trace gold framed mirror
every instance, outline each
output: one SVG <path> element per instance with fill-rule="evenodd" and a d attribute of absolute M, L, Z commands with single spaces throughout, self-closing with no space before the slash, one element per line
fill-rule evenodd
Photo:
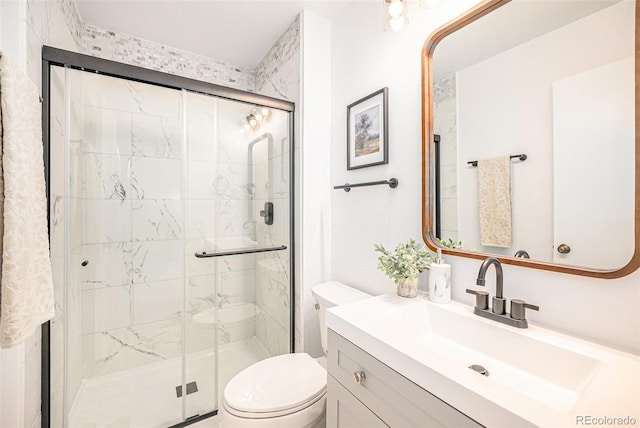
<path fill-rule="evenodd" d="M 505 264 L 599 278 L 620 278 L 640 268 L 640 139 L 638 135 L 640 88 L 639 32 L 640 6 L 634 0 L 531 1 L 521 0 L 486 0 L 434 32 L 425 43 L 422 54 L 423 157 L 422 162 L 423 195 L 422 214 L 423 238 L 429 249 L 443 248 L 443 253 L 480 260 L 492 255 Z M 497 170 L 507 176 L 506 203 L 485 208 L 492 197 L 479 197 L 487 172 L 493 174 L 491 159 L 504 158 L 508 166 Z M 498 210 L 510 219 L 499 227 L 508 238 L 497 243 L 481 237 Z M 461 248 L 448 248 L 441 240 L 461 241 Z"/>

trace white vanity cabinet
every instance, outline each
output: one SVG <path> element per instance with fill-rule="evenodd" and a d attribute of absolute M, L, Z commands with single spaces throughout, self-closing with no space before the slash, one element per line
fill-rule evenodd
<path fill-rule="evenodd" d="M 476 422 L 387 366 L 332 330 L 329 330 L 328 341 L 327 428 L 376 427 L 481 427 Z"/>

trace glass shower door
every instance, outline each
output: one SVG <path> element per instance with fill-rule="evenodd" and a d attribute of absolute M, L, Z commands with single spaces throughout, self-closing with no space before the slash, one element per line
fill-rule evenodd
<path fill-rule="evenodd" d="M 183 91 L 186 147 L 185 154 L 185 198 L 184 205 L 186 224 L 186 243 L 183 254 L 186 268 L 186 276 L 184 282 L 185 317 L 184 330 L 185 346 L 184 377 L 186 393 L 184 402 L 186 419 L 205 414 L 217 409 L 218 398 L 217 393 L 217 310 L 216 275 L 217 266 L 214 259 L 196 259 L 193 255 L 211 247 L 216 234 L 218 203 L 214 186 L 217 173 L 217 117 L 218 99 L 211 96 Z"/>
<path fill-rule="evenodd" d="M 103 403 L 99 411 L 108 419 L 131 426 L 163 426 L 183 420 L 182 403 L 176 388 L 182 384 L 182 359 L 184 334 L 182 330 L 184 262 L 181 256 L 184 245 L 183 194 L 183 122 L 181 91 L 106 76 L 75 71 L 82 79 L 83 166 L 82 170 L 83 208 L 83 254 L 89 265 L 83 268 L 83 323 L 84 381 L 71 422 L 86 408 L 95 419 L 95 399 Z"/>
<path fill-rule="evenodd" d="M 216 411 L 225 385 L 238 372 L 261 359 L 292 351 L 290 266 L 291 230 L 289 139 L 291 113 L 212 96 L 52 65 L 50 73 L 50 170 L 51 246 L 57 312 L 51 326 L 51 425 L 65 427 L 165 427 Z M 194 257 L 203 253 L 218 257 Z"/>
<path fill-rule="evenodd" d="M 184 248 L 183 191 L 183 127 L 182 95 L 180 91 L 77 70 L 53 68 L 52 75 L 64 74 L 64 85 L 58 93 L 52 92 L 52 105 L 60 95 L 66 108 L 61 116 L 62 147 L 55 147 L 52 134 L 52 153 L 65 153 L 64 173 L 53 163 L 51 172 L 66 177 L 63 193 L 65 220 L 63 299 L 57 298 L 64 309 L 64 426 L 166 426 L 183 421 L 183 400 L 180 395 L 183 379 Z"/>
<path fill-rule="evenodd" d="M 212 111 L 198 107 L 207 100 L 203 95 L 187 94 L 188 135 L 189 150 L 198 153 L 189 160 L 187 217 L 193 232 L 189 237 L 187 256 L 192 261 L 186 265 L 195 275 L 189 274 L 193 285 L 186 290 L 196 290 L 196 284 L 207 283 L 207 294 L 191 300 L 187 336 L 200 337 L 203 330 L 215 323 L 217 358 L 215 366 L 218 377 L 218 402 L 228 381 L 246 367 L 265 358 L 291 352 L 291 287 L 289 271 L 290 223 L 289 188 L 289 113 L 226 99 L 217 99 L 215 119 L 205 118 L 196 110 Z M 194 345 L 194 353 L 187 356 L 187 369 L 201 365 L 198 345 Z M 204 122 L 215 120 L 215 134 L 205 130 Z"/>

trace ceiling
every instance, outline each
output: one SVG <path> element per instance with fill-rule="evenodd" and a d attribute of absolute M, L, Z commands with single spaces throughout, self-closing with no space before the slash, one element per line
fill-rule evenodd
<path fill-rule="evenodd" d="M 253 68 L 257 66 L 267 52 L 291 24 L 303 8 L 333 19 L 351 0 L 163 0 L 75 0 L 84 23 L 98 26 L 111 31 L 123 33 L 227 62 L 233 65 Z"/>

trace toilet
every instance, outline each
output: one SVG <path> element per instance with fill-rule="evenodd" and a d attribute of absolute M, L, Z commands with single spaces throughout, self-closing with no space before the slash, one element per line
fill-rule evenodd
<path fill-rule="evenodd" d="M 220 428 L 242 428 L 246 427 L 275 428 L 289 427 L 302 428 L 324 428 L 326 423 L 326 386 L 327 380 L 326 357 L 315 359 L 305 353 L 293 353 L 272 357 L 254 364 L 236 375 L 225 387 L 218 415 Z M 325 317 L 327 308 L 365 299 L 372 296 L 338 282 L 326 282 L 313 287 L 312 291 L 318 311 L 322 348 L 326 356 L 327 336 Z"/>

